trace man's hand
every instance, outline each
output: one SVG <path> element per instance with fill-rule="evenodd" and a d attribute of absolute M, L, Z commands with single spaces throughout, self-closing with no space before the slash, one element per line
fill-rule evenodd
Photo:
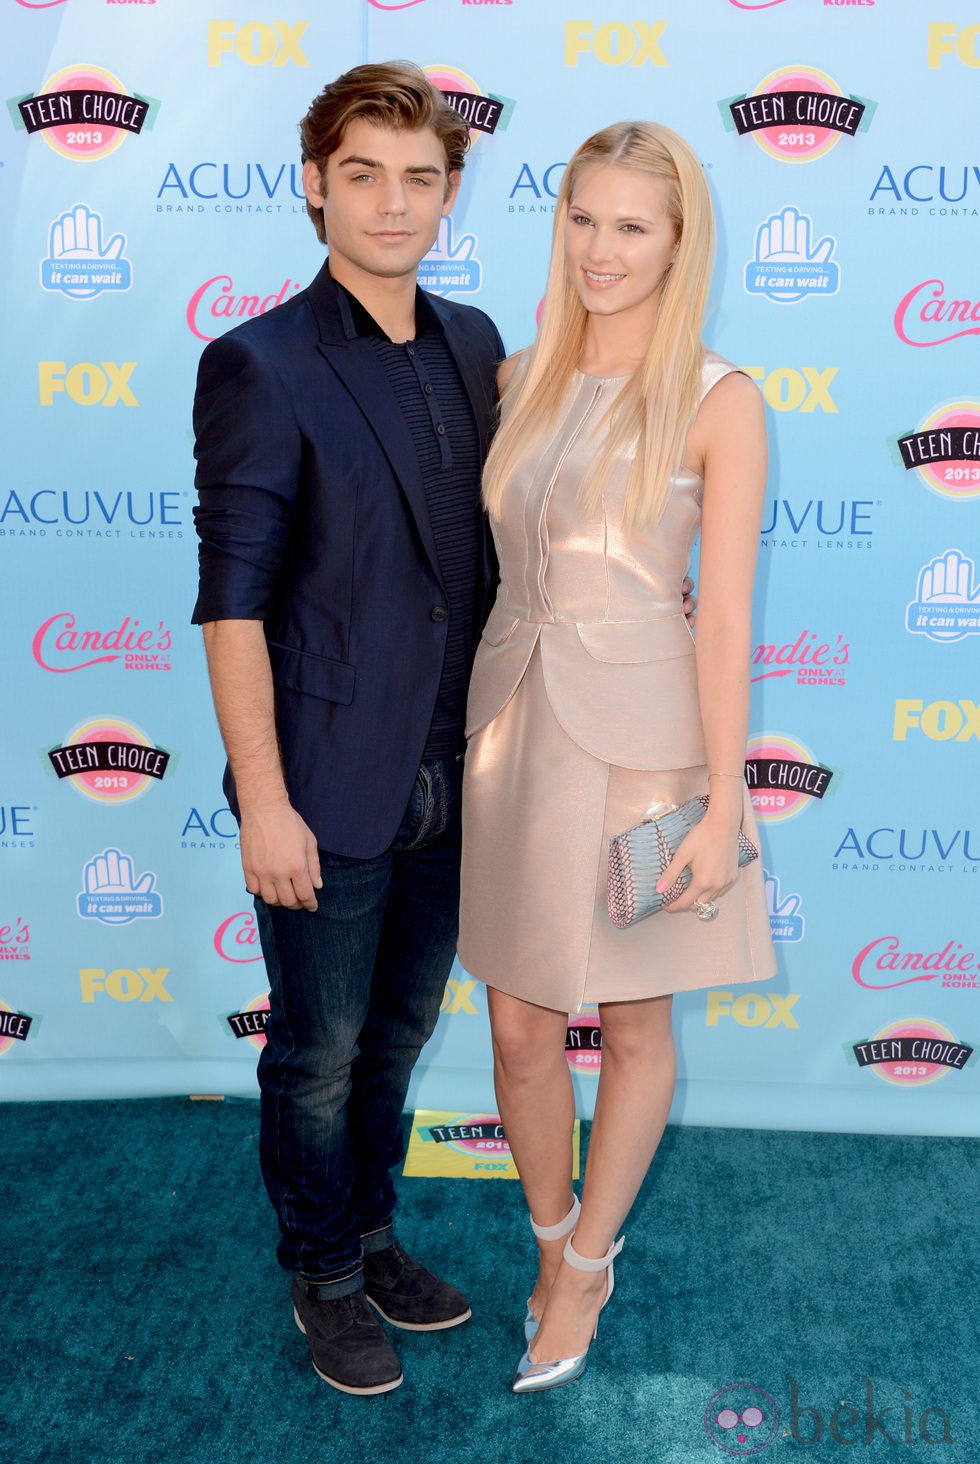
<path fill-rule="evenodd" d="M 242 814 L 240 838 L 242 860 L 246 887 L 251 894 L 258 895 L 269 905 L 279 905 L 287 909 L 315 911 L 317 907 L 316 890 L 323 888 L 316 839 L 309 828 L 286 800 Z"/>

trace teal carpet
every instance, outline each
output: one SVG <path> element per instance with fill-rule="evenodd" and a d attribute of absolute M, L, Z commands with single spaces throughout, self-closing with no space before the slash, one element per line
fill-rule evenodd
<path fill-rule="evenodd" d="M 256 1104 L 143 1101 L 4 1106 L 3 1306 L 0 1312 L 0 1458 L 22 1464 L 432 1464 L 620 1464 L 723 1464 L 726 1459 L 875 1461 L 926 1458 L 940 1464 L 980 1464 L 978 1225 L 980 1214 L 980 1142 L 969 1140 L 670 1128 L 632 1216 L 612 1302 L 604 1316 L 584 1380 L 549 1394 L 515 1399 L 506 1386 L 521 1349 L 523 1305 L 531 1281 L 532 1243 L 516 1182 L 401 1179 L 399 1229 L 404 1245 L 469 1292 L 473 1320 L 445 1334 L 394 1334 L 406 1375 L 401 1389 L 374 1399 L 346 1398 L 315 1377 L 273 1256 L 274 1226 L 256 1166 Z M 714 1419 L 748 1419 L 726 1431 Z"/>

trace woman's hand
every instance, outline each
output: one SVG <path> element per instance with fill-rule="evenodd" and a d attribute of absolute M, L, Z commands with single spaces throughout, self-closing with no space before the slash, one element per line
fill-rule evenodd
<path fill-rule="evenodd" d="M 728 810 L 710 807 L 704 817 L 685 837 L 657 885 L 658 892 L 666 892 L 687 866 L 691 869 L 691 882 L 678 898 L 662 908 L 671 913 L 691 912 L 697 901 L 707 904 L 715 901 L 734 885 L 738 870 L 738 854 L 737 839 L 741 816 L 733 818 Z"/>

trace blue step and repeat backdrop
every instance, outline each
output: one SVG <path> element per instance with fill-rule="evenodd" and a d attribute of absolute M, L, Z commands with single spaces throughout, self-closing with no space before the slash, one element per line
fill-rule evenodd
<path fill-rule="evenodd" d="M 195 590 L 190 402 L 200 349 L 241 319 L 285 302 L 315 274 L 322 257 L 303 207 L 295 124 L 322 83 L 360 61 L 408 56 L 422 65 L 473 125 L 462 196 L 420 273 L 427 288 L 488 310 L 513 350 L 530 340 L 542 291 L 556 188 L 569 153 L 587 133 L 621 117 L 656 117 L 682 132 L 699 151 L 719 209 L 720 245 L 707 340 L 756 378 L 767 404 L 773 454 L 758 576 L 748 777 L 759 817 L 779 978 L 764 990 L 716 989 L 676 1000 L 681 1074 L 673 1119 L 690 1123 L 958 1134 L 976 1132 L 980 1078 L 980 800 L 976 791 L 980 736 L 980 267 L 980 157 L 976 145 L 980 23 L 976 5 L 908 0 L 670 0 L 335 0 L 299 8 L 263 0 L 0 0 L 5 113 L 0 122 L 4 396 L 0 545 L 4 599 L 3 756 L 0 765 L 0 1096 L 17 1100 L 185 1093 L 253 1095 L 267 988 L 231 819 L 220 792 L 222 761 L 198 632 L 188 623 Z M 493 1110 L 484 991 L 457 967 L 411 1097 L 427 1109 Z M 582 1114 L 590 1114 L 600 1057 L 594 1011 L 571 1021 L 568 1051 Z"/>

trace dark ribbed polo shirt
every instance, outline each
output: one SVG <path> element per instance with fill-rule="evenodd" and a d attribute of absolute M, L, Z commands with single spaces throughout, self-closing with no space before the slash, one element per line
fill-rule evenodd
<path fill-rule="evenodd" d="M 416 292 L 416 338 L 404 343 L 394 343 L 351 292 L 344 290 L 358 336 L 370 339 L 410 433 L 422 478 L 448 611 L 447 641 L 439 689 L 424 753 L 425 760 L 463 752 L 466 696 L 473 651 L 475 586 L 483 531 L 480 498 L 481 457 L 478 433 L 471 405 L 441 324 L 422 290 Z"/>

